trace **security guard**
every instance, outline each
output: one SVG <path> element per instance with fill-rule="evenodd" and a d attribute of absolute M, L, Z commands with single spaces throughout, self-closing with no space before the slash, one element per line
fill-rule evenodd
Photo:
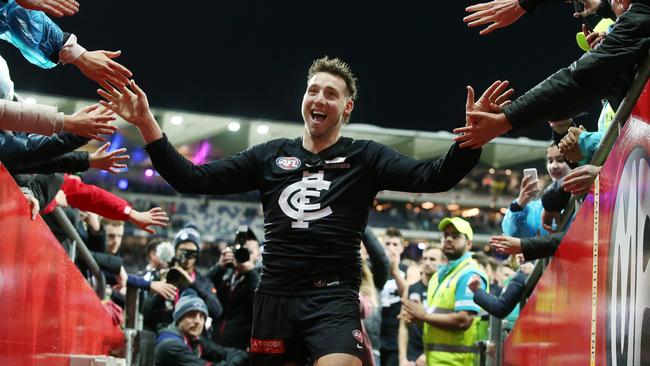
<path fill-rule="evenodd" d="M 482 288 L 487 289 L 487 276 L 473 258 L 470 251 L 472 244 L 473 232 L 469 223 L 460 217 L 444 218 L 438 226 L 443 234 L 443 251 L 448 259 L 448 264 L 439 269 L 429 282 L 426 301 L 424 305 L 408 300 L 404 300 L 402 316 L 407 320 L 424 321 L 424 332 L 423 337 L 427 366 L 452 365 L 472 366 L 478 359 L 478 348 L 474 345 L 478 341 L 480 317 L 476 316 L 481 309 L 473 301 L 473 293 L 468 287 L 468 282 L 473 275 L 478 275 L 483 279 Z"/>

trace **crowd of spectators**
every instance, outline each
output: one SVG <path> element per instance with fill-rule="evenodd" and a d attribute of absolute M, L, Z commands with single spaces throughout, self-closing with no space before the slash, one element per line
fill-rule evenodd
<path fill-rule="evenodd" d="M 356 339 L 369 341 L 363 365 L 399 366 L 422 363 L 423 351 L 404 350 L 399 347 L 415 347 L 422 342 L 408 342 L 408 337 L 424 337 L 415 328 L 405 331 L 416 320 L 425 320 L 426 326 L 443 328 L 444 321 L 426 314 L 422 307 L 430 281 L 459 263 L 466 263 L 472 271 L 460 274 L 458 287 L 467 286 L 474 298 L 462 298 L 463 309 L 443 309 L 459 315 L 445 331 L 462 329 L 485 320 L 482 311 L 503 318 L 517 319 L 517 303 L 534 260 L 553 255 L 564 233 L 559 218 L 571 195 L 586 194 L 601 168 L 588 164 L 621 98 L 605 85 L 586 92 L 582 83 L 597 68 L 608 81 L 616 73 L 593 66 L 612 54 L 628 56 L 618 63 L 622 80 L 628 77 L 640 55 L 648 52 L 647 27 L 629 31 L 624 25 L 649 22 L 647 0 L 637 0 L 632 8 L 627 1 L 615 1 L 607 16 L 619 17 L 619 21 L 597 36 L 585 34 L 588 53 L 571 68 L 562 70 L 515 102 L 498 107 L 498 113 L 469 112 L 469 123 L 458 138 L 465 145 L 477 147 L 509 129 L 518 129 L 543 117 L 559 117 L 551 124 L 554 142 L 549 146 L 546 158 L 550 182 L 545 184 L 535 177 L 522 177 L 520 172 L 511 170 L 474 170 L 454 189 L 483 194 L 489 203 L 495 195 L 514 198 L 509 207 L 463 207 L 450 201 L 447 205 L 388 201 L 376 201 L 369 217 L 369 226 L 392 227 L 378 240 L 367 227 L 363 237 L 363 279 L 359 296 L 365 336 Z M 55 107 L 22 103 L 16 95 L 6 62 L 0 58 L 0 159 L 22 189 L 34 219 L 39 213 L 64 248 L 69 251 L 73 240 L 53 212 L 61 210 L 84 241 L 107 281 L 105 305 L 117 325 L 123 325 L 126 288 L 143 290 L 142 314 L 144 329 L 157 334 L 156 365 L 191 365 L 208 360 L 234 366 L 247 364 L 252 322 L 253 302 L 263 266 L 263 219 L 260 204 L 243 201 L 214 200 L 192 197 L 128 196 L 130 200 L 86 182 L 77 173 L 93 168 L 116 174 L 129 158 L 124 149 L 110 150 L 109 142 L 90 152 L 74 151 L 94 140 L 103 141 L 117 129 L 109 123 L 115 119 L 113 111 L 96 104 L 69 115 L 58 112 Z M 26 1 L 0 2 L 1 38 L 18 47 L 28 61 L 44 69 L 74 63 L 84 75 L 109 91 L 131 85 L 132 72 L 114 60 L 120 52 L 85 50 L 74 35 L 62 31 L 44 12 L 54 16 L 73 15 L 79 10 L 75 0 Z M 590 101 L 611 97 L 604 105 L 597 133 L 592 133 L 564 118 Z M 404 255 L 407 244 L 398 230 L 443 231 L 441 243 L 423 243 L 417 256 Z M 484 33 L 506 25 L 499 17 L 480 15 L 496 1 L 467 9 L 474 13 L 466 19 L 473 26 L 491 23 Z M 493 234 L 487 252 L 469 253 L 470 244 L 454 252 L 449 247 L 454 240 L 471 241 L 474 233 Z M 581 95 L 572 107 L 551 108 L 546 105 L 573 93 Z M 572 86 L 558 91 L 551 84 L 559 78 Z M 494 252 L 514 256 L 508 261 L 500 261 Z M 81 273 L 88 274 L 85 263 L 78 263 Z M 519 9 L 511 23 L 529 9 Z M 448 258 L 446 267 L 444 255 L 459 254 Z"/>

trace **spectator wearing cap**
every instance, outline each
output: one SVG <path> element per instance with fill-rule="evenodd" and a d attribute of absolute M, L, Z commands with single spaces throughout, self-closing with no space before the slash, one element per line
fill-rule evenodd
<path fill-rule="evenodd" d="M 176 304 L 173 313 L 173 323 L 160 332 L 156 342 L 155 355 L 155 366 L 184 366 L 207 365 L 213 362 L 220 365 L 237 366 L 246 364 L 248 359 L 246 352 L 232 348 L 220 346 L 212 342 L 204 336 L 205 323 L 208 316 L 208 308 L 203 300 L 199 297 L 195 291 L 187 289 Z"/>
<path fill-rule="evenodd" d="M 469 223 L 460 217 L 444 218 L 437 227 L 443 232 L 443 252 L 448 259 L 448 263 L 440 268 L 433 276 L 429 282 L 426 301 L 420 302 L 404 299 L 400 317 L 407 322 L 420 321 L 424 322 L 423 335 L 424 349 L 427 365 L 474 365 L 478 349 L 475 344 L 479 337 L 480 307 L 473 300 L 473 293 L 468 286 L 469 281 L 475 274 L 481 278 L 480 288 L 488 288 L 487 276 L 474 259 L 470 250 L 472 245 L 473 231 Z"/>
<path fill-rule="evenodd" d="M 216 295 L 216 290 L 211 280 L 199 273 L 196 269 L 196 263 L 199 253 L 201 240 L 199 231 L 194 223 L 188 223 L 179 232 L 174 239 L 175 254 L 174 265 L 166 274 L 166 281 L 178 287 L 174 299 L 165 298 L 157 294 L 148 298 L 143 307 L 144 325 L 146 329 L 158 332 L 172 322 L 172 310 L 184 291 L 191 289 L 206 303 L 209 317 L 215 322 L 221 317 L 223 310 L 222 306 Z"/>

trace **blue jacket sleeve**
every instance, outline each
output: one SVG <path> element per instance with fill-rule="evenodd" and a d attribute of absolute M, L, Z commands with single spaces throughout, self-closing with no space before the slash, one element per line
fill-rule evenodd
<path fill-rule="evenodd" d="M 530 202 L 520 211 L 514 212 L 508 209 L 504 218 L 502 221 L 502 230 L 505 235 L 520 238 L 537 236 L 538 234 L 545 235 L 547 234 L 546 230 L 542 228 L 541 218 L 542 208 L 541 200 L 537 199 Z"/>
<path fill-rule="evenodd" d="M 142 289 L 144 289 L 148 290 L 150 287 L 151 283 L 143 278 L 139 276 L 128 274 L 127 281 L 127 285 Z"/>
<path fill-rule="evenodd" d="M 0 32 L 0 38 L 12 44 L 17 47 L 26 59 L 31 63 L 39 67 L 46 69 L 53 68 L 58 60 L 58 55 L 67 38 L 63 31 L 44 13 L 40 11 L 26 9 L 19 6 L 14 0 L 10 0 L 5 3 L 0 3 Z"/>
<path fill-rule="evenodd" d="M 584 158 L 580 161 L 580 165 L 588 164 L 596 150 L 597 150 L 604 135 L 605 132 L 599 131 L 597 132 L 582 132 L 579 136 L 578 141 L 579 149 Z"/>

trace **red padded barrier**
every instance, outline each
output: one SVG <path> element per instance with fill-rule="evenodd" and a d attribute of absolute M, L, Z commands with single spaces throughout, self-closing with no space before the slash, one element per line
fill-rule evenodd
<path fill-rule="evenodd" d="M 28 206 L 22 193 L 4 167 L 0 163 L 0 228 L 1 232 L 0 275 L 0 365 L 70 365 L 69 354 L 106 355 L 113 350 L 124 350 L 124 337 L 119 327 L 115 325 L 94 292 L 40 217 L 35 220 L 30 219 Z"/>
<path fill-rule="evenodd" d="M 648 82 L 630 118 L 624 127 L 600 173 L 597 214 L 594 218 L 594 186 L 586 198 L 573 223 L 526 305 L 506 342 L 504 350 L 504 365 L 650 365 L 650 269 L 647 265 L 650 252 L 650 82 Z M 592 320 L 592 297 L 596 294 L 595 315 Z M 595 293 L 593 285 L 593 271 L 597 272 Z M 596 246 L 597 260 L 594 255 L 594 237 L 598 238 Z"/>

